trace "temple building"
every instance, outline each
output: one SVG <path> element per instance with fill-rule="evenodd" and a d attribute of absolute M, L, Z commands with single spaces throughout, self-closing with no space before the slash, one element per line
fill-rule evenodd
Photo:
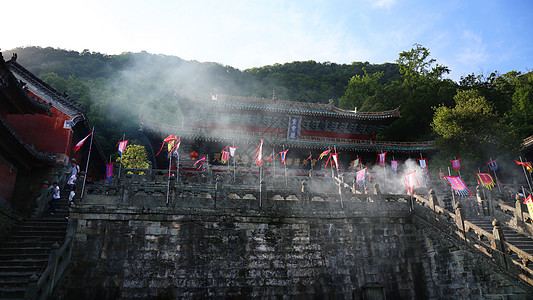
<path fill-rule="evenodd" d="M 63 166 L 68 166 L 71 158 L 75 157 L 82 170 L 84 170 L 89 150 L 88 144 L 75 153 L 72 153 L 73 146 L 91 132 L 91 127 L 82 109 L 64 95 L 55 90 L 16 62 L 16 55 L 6 62 L 0 52 L 0 97 L 2 101 L 0 105 L 0 200 L 21 211 L 26 211 L 30 209 L 39 193 L 42 185 L 45 180 L 50 184 L 54 174 L 59 172 Z M 90 178 L 99 179 L 104 176 L 105 164 L 104 156 L 97 142 L 93 142 L 91 161 L 88 171 Z"/>
<path fill-rule="evenodd" d="M 222 164 L 220 153 L 227 146 L 237 146 L 236 164 L 244 166 L 251 166 L 253 158 L 253 153 L 260 141 L 264 140 L 263 157 L 268 157 L 272 152 L 277 153 L 288 149 L 286 160 L 288 167 L 307 169 L 312 165 L 316 169 L 322 168 L 326 160 L 317 160 L 320 153 L 329 149 L 339 153 L 339 164 L 342 169 L 348 167 L 351 161 L 359 157 L 365 162 L 372 162 L 376 160 L 376 155 L 386 151 L 398 158 L 419 157 L 420 153 L 425 153 L 435 149 L 431 142 L 413 143 L 376 141 L 376 135 L 393 122 L 401 117 L 399 108 L 390 111 L 376 112 L 361 112 L 344 110 L 333 106 L 333 100 L 326 104 L 289 101 L 274 99 L 237 97 L 231 96 L 213 95 L 209 98 L 199 98 L 181 95 L 176 95 L 182 114 L 180 125 L 174 126 L 158 123 L 141 114 L 141 130 L 151 142 L 153 155 L 159 150 L 165 137 L 172 134 L 181 139 L 180 155 L 198 152 L 200 156 L 209 155 L 211 165 Z M 153 157 L 157 167 L 164 168 L 168 163 L 167 154 Z M 311 155 L 311 160 L 305 160 Z"/>

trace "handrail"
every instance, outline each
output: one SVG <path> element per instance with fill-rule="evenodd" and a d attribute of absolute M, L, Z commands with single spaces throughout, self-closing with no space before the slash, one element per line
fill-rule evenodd
<path fill-rule="evenodd" d="M 75 229 L 75 222 L 70 222 L 67 230 L 67 234 L 62 245 L 55 243 L 51 247 L 52 249 L 48 258 L 48 263 L 44 271 L 39 277 L 35 274 L 30 277 L 29 283 L 24 296 L 24 299 L 48 299 L 54 292 L 57 286 L 61 281 L 61 280 L 66 273 L 67 268 L 70 263 L 74 241 Z"/>

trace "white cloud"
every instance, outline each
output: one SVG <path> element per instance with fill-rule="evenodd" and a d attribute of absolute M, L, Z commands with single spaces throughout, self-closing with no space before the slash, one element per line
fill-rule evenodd
<path fill-rule="evenodd" d="M 475 33 L 469 30 L 465 30 L 462 35 L 461 39 L 463 42 L 462 46 L 459 49 L 457 55 L 457 59 L 460 63 L 471 66 L 475 66 L 484 63 L 488 61 L 489 56 L 486 45 L 483 41 L 481 35 Z"/>

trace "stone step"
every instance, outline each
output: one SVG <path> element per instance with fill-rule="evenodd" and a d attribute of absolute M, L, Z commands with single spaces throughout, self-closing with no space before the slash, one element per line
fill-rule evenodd
<path fill-rule="evenodd" d="M 7 260 L 1 262 L 2 266 L 7 267 L 24 267 L 22 266 L 35 267 L 47 265 L 48 257 L 47 255 L 45 259 L 34 258 L 19 259 L 15 259 Z"/>
<path fill-rule="evenodd" d="M 48 258 L 48 253 L 44 253 L 24 254 L 25 253 L 16 255 L 10 254 L 0 253 L 0 264 L 4 264 L 4 261 L 15 260 L 26 260 L 30 259 L 37 260 L 47 260 Z"/>
<path fill-rule="evenodd" d="M 65 235 L 65 231 L 57 230 L 48 230 L 48 228 L 44 228 L 41 230 L 22 230 L 18 231 L 13 235 L 16 236 L 27 236 L 42 237 L 46 236 L 47 237 L 60 237 Z"/>
<path fill-rule="evenodd" d="M 47 254 L 50 252 L 50 248 L 38 247 L 30 247 L 26 248 L 0 248 L 0 254 L 10 254 L 14 255 L 25 254 L 43 254 L 41 253 Z"/>
<path fill-rule="evenodd" d="M 0 266 L 0 273 L 5 272 L 25 272 L 42 273 L 40 272 L 43 268 L 43 266 L 9 266 L 4 265 Z M 2 286 L 1 282 L 0 285 L 1 286 Z"/>
<path fill-rule="evenodd" d="M 46 241 L 42 241 L 38 240 L 40 241 L 8 241 L 1 244 L 1 248 L 0 249 L 5 248 L 5 249 L 22 248 L 28 248 L 35 247 L 46 248 L 50 249 L 51 247 L 56 241 L 52 240 Z"/>
<path fill-rule="evenodd" d="M 20 279 L 30 279 L 28 278 L 36 272 L 33 271 L 23 271 L 19 272 L 11 271 L 0 271 L 0 280 L 7 279 L 11 280 Z"/>
<path fill-rule="evenodd" d="M 25 292 L 26 288 L 15 287 L 11 287 L 9 288 L 1 288 L 0 291 L 0 299 L 6 300 L 17 299 L 23 299 L 24 297 Z"/>
<path fill-rule="evenodd" d="M 32 235 L 13 235 L 15 236 L 10 236 L 8 241 L 13 242 L 60 242 L 64 240 L 64 237 L 56 236 L 52 236 Z"/>

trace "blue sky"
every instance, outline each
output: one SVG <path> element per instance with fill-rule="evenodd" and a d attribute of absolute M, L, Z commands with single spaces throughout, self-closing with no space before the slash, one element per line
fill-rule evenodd
<path fill-rule="evenodd" d="M 503 73 L 513 70 L 525 72 L 533 69 L 533 0 L 493 1 L 489 0 L 439 1 L 406 0 L 312 1 L 247 1 L 243 0 L 227 1 L 176 1 L 60 0 L 17 0 L 2 4 L 3 12 L 1 22 L 3 30 L 0 47 L 5 50 L 20 46 L 46 46 L 79 51 L 84 49 L 109 54 L 144 51 L 157 54 L 175 55 L 187 60 L 210 61 L 243 69 L 271 64 L 305 60 L 321 62 L 350 63 L 356 61 L 375 63 L 394 62 L 402 51 L 410 50 L 415 42 L 431 50 L 431 57 L 452 70 L 449 77 L 457 81 L 460 77 L 471 73 L 487 75 L 495 70 Z"/>

